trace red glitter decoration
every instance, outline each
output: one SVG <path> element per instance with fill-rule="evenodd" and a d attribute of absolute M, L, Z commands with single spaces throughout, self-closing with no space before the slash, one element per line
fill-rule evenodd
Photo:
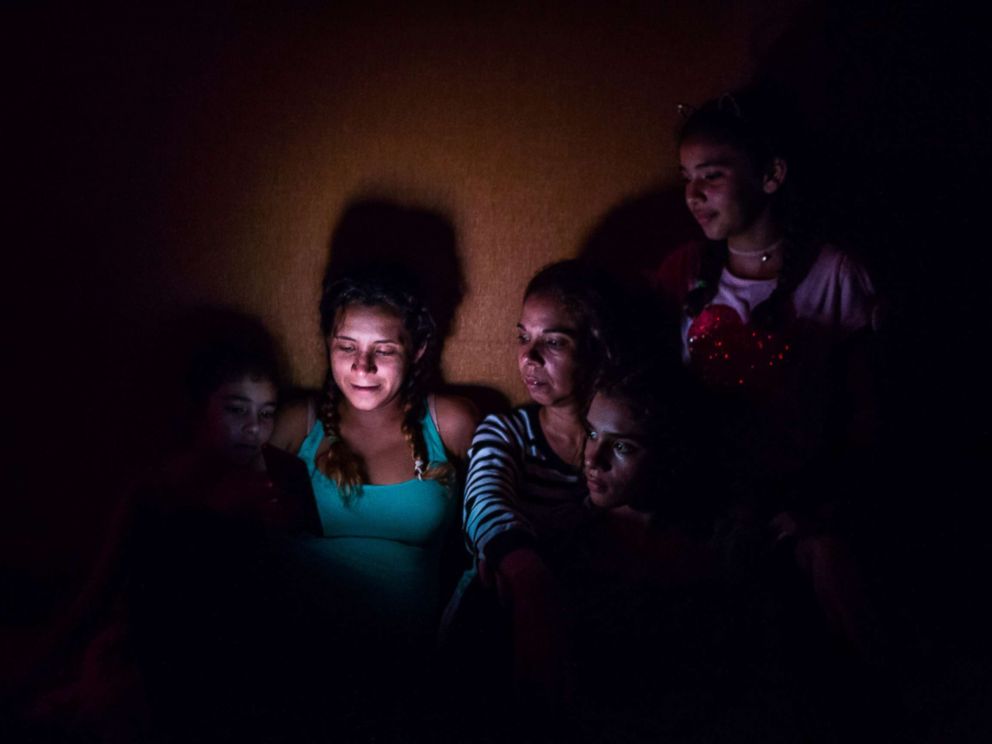
<path fill-rule="evenodd" d="M 781 333 L 758 329 L 743 322 L 739 314 L 730 306 L 719 304 L 707 306 L 693 321 L 688 332 L 688 344 L 691 367 L 707 385 L 717 388 L 741 388 L 754 392 L 769 391 L 781 385 L 783 369 L 791 355 L 791 346 Z"/>

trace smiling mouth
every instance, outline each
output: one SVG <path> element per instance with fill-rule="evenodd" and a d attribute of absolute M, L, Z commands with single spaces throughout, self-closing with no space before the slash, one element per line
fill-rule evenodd
<path fill-rule="evenodd" d="M 351 389 L 360 392 L 373 392 L 379 389 L 381 387 L 378 385 L 359 385 L 354 384 L 350 385 Z"/>

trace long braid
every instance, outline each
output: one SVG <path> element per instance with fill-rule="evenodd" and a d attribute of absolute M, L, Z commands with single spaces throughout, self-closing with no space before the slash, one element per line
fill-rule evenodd
<path fill-rule="evenodd" d="M 339 427 L 339 407 L 337 386 L 329 369 L 327 375 L 322 400 L 318 414 L 326 437 L 331 441 L 325 452 L 317 456 L 315 464 L 322 473 L 335 482 L 343 499 L 347 503 L 360 492 L 361 486 L 367 479 L 364 464 L 359 456 L 354 453 L 340 434 Z"/>
<path fill-rule="evenodd" d="M 431 463 L 421 427 L 425 414 L 425 388 L 433 361 L 434 323 L 429 311 L 418 298 L 406 275 L 375 266 L 368 268 L 368 273 L 357 271 L 338 280 L 325 277 L 320 309 L 322 332 L 326 340 L 332 334 L 341 312 L 350 305 L 385 308 L 400 317 L 409 336 L 409 365 L 399 398 L 403 413 L 401 430 L 410 449 L 413 468 L 418 478 L 435 479 L 447 483 L 454 473 L 454 467 L 447 463 Z M 362 484 L 368 482 L 367 468 L 362 458 L 351 449 L 340 434 L 340 402 L 341 394 L 329 369 L 319 416 L 330 443 L 326 452 L 317 458 L 317 468 L 336 483 L 345 502 L 360 495 Z"/>
<path fill-rule="evenodd" d="M 437 480 L 445 484 L 449 484 L 455 473 L 454 467 L 449 462 L 435 463 L 430 461 L 429 454 L 423 435 L 421 422 L 427 414 L 425 403 L 426 399 L 421 390 L 420 380 L 422 376 L 419 366 L 410 374 L 404 384 L 403 396 L 404 400 L 404 414 L 401 429 L 410 449 L 418 479 L 426 479 Z"/>

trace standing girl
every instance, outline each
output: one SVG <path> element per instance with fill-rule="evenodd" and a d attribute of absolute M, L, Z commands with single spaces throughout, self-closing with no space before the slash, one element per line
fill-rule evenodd
<path fill-rule="evenodd" d="M 858 356 L 849 354 L 871 325 L 875 294 L 864 268 L 838 249 L 805 236 L 795 223 L 795 198 L 790 177 L 791 154 L 785 124 L 771 109 L 771 105 L 753 94 L 711 101 L 689 115 L 680 134 L 680 162 L 687 205 L 710 243 L 686 246 L 666 259 L 659 276 L 661 287 L 685 309 L 682 322 L 683 357 L 709 388 L 749 402 L 761 414 L 752 421 L 769 440 L 745 449 L 753 470 L 780 472 L 800 469 L 835 434 L 866 439 L 869 407 L 866 385 L 852 384 L 840 374 L 862 372 L 849 366 Z M 829 420 L 831 386 L 853 397 L 845 403 L 854 415 L 846 421 Z"/>
<path fill-rule="evenodd" d="M 684 360 L 711 391 L 718 404 L 712 427 L 713 452 L 726 468 L 729 503 L 772 538 L 796 543 L 795 557 L 812 581 L 820 603 L 835 627 L 864 649 L 868 625 L 849 554 L 827 529 L 831 506 L 857 483 L 842 465 L 844 458 L 872 440 L 874 417 L 864 340 L 871 327 L 875 301 L 871 283 L 862 267 L 839 249 L 804 235 L 794 223 L 793 163 L 787 122 L 771 101 L 752 92 L 709 102 L 687 116 L 678 140 L 686 203 L 710 243 L 687 246 L 668 257 L 658 274 L 662 288 L 683 307 L 682 334 Z"/>

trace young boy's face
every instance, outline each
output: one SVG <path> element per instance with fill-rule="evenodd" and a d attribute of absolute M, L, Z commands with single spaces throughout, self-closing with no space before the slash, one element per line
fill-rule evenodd
<path fill-rule="evenodd" d="M 238 466 L 261 466 L 261 448 L 270 439 L 273 429 L 276 407 L 276 389 L 272 382 L 266 379 L 254 379 L 246 376 L 241 379 L 224 383 L 209 397 L 202 422 L 200 442 L 209 451 Z"/>
<path fill-rule="evenodd" d="M 624 401 L 597 392 L 586 415 L 588 435 L 584 451 L 584 472 L 591 502 L 600 508 L 611 509 L 628 505 L 644 494 L 651 485 L 649 475 L 652 452 L 647 435 L 634 412 Z"/>

